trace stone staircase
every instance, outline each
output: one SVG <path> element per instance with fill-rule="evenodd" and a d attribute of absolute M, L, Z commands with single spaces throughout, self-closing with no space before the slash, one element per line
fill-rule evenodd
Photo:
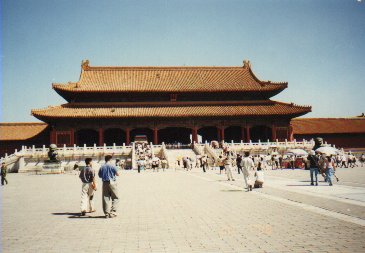
<path fill-rule="evenodd" d="M 192 159 L 192 164 L 195 165 L 196 163 L 196 153 L 191 149 L 165 149 L 165 155 L 166 155 L 169 166 L 169 168 L 173 168 L 174 169 L 178 168 L 177 161 L 178 160 L 182 161 L 180 160 L 184 157 L 188 157 Z M 182 167 L 182 163 L 180 163 L 181 165 Z"/>

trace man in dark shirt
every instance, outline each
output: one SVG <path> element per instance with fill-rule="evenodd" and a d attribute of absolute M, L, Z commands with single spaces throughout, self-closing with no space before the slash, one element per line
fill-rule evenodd
<path fill-rule="evenodd" d="M 2 162 L 1 169 L 1 185 L 5 185 L 4 184 L 5 181 L 7 185 L 8 183 L 8 182 L 6 178 L 7 172 L 7 168 L 5 162 Z"/>
<path fill-rule="evenodd" d="M 318 185 L 318 171 L 319 173 L 318 164 L 318 158 L 313 150 L 311 150 L 310 154 L 307 159 L 309 160 L 310 165 L 310 169 L 311 185 L 314 185 L 314 175 L 315 177 L 315 182 L 317 187 Z"/>
<path fill-rule="evenodd" d="M 240 173 L 241 170 L 242 172 L 241 160 L 242 162 L 242 156 L 239 154 L 237 154 L 236 160 L 236 164 L 238 172 L 239 175 Z"/>
<path fill-rule="evenodd" d="M 93 199 L 94 195 L 94 191 L 96 191 L 95 172 L 93 168 L 92 167 L 92 159 L 90 158 L 86 158 L 85 161 L 86 167 L 82 168 L 79 176 L 82 182 L 81 204 L 81 215 L 84 216 L 88 210 L 90 212 L 95 212 L 94 201 Z"/>
<path fill-rule="evenodd" d="M 112 218 L 117 216 L 116 211 L 117 213 L 117 205 L 119 201 L 117 185 L 116 178 L 119 174 L 117 168 L 113 165 L 111 163 L 112 156 L 108 154 L 105 158 L 105 163 L 100 169 L 98 175 L 102 179 L 103 183 L 102 193 L 103 201 L 103 210 L 106 218 Z M 110 202 L 112 202 L 111 204 L 110 206 Z"/>

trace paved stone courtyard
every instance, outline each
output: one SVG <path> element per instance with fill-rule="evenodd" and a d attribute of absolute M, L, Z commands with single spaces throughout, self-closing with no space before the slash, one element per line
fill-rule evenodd
<path fill-rule="evenodd" d="M 84 217 L 79 216 L 81 184 L 76 174 L 52 175 L 8 174 L 9 185 L 1 187 L 2 219 L 1 242 L 3 252 L 182 252 L 365 252 L 365 243 L 363 235 L 365 231 L 365 168 L 338 169 L 340 182 L 331 187 L 322 181 L 318 187 L 308 185 L 309 172 L 300 170 L 288 170 L 266 171 L 266 186 L 262 189 L 246 192 L 243 188 L 243 178 L 234 171 L 235 182 L 227 182 L 225 174 L 219 175 L 218 170 L 209 170 L 206 174 L 197 169 L 188 172 L 177 170 L 154 172 L 149 171 L 139 174 L 134 171 L 123 171 L 118 184 L 121 199 L 118 218 L 104 219 L 101 207 L 101 191 L 97 190 L 96 197 L 97 212 Z"/>

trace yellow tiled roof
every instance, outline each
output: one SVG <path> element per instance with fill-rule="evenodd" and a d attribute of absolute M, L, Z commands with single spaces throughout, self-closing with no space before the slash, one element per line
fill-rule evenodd
<path fill-rule="evenodd" d="M 279 91 L 284 89 L 288 86 L 286 82 L 278 83 L 267 81 L 260 81 L 253 73 L 250 66 L 238 67 L 93 67 L 84 65 L 78 82 L 70 82 L 67 84 L 53 84 L 53 88 L 60 91 L 77 92 L 98 92 L 102 91 L 111 92 L 195 92 L 248 91 Z"/>
<path fill-rule="evenodd" d="M 46 129 L 48 125 L 44 123 L 0 123 L 0 141 L 21 140 L 26 140 L 34 137 L 39 134 L 44 130 Z"/>
<path fill-rule="evenodd" d="M 43 120 L 48 118 L 143 118 L 159 118 L 180 117 L 184 118 L 199 117 L 212 117 L 261 116 L 268 115 L 272 116 L 279 115 L 294 115 L 299 116 L 311 111 L 311 107 L 300 106 L 272 101 L 251 101 L 249 102 L 204 102 L 184 102 L 174 103 L 162 102 L 153 104 L 149 103 L 77 103 L 71 103 L 32 111 L 33 116 Z"/>
<path fill-rule="evenodd" d="M 291 124 L 293 125 L 293 130 L 295 134 L 324 134 L 347 133 L 365 133 L 365 118 L 359 117 L 355 117 L 351 118 L 300 118 L 292 120 Z"/>

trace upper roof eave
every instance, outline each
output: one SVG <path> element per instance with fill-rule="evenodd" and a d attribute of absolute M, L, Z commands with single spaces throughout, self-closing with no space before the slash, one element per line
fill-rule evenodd
<path fill-rule="evenodd" d="M 243 67 L 237 66 L 136 66 L 89 66 L 89 61 L 87 60 L 82 62 L 79 81 L 65 84 L 57 83 L 52 84 L 53 89 L 57 91 L 65 91 L 73 93 L 94 92 L 140 92 L 144 93 L 155 92 L 220 92 L 280 92 L 289 86 L 287 82 L 280 82 L 262 81 L 252 72 L 250 61 L 245 61 Z M 168 74 L 164 71 L 174 71 L 173 74 Z"/>

